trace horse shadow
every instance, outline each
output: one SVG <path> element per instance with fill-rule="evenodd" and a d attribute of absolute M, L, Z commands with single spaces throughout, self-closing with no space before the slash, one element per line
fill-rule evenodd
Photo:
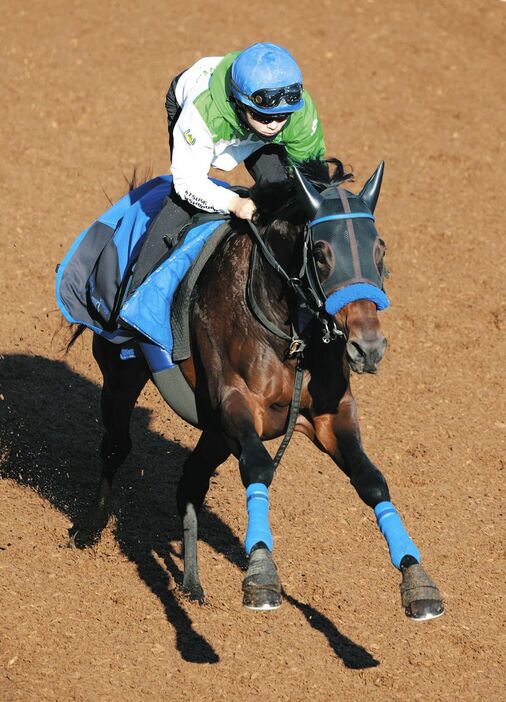
<path fill-rule="evenodd" d="M 100 415 L 100 387 L 71 370 L 65 363 L 34 355 L 13 354 L 0 357 L 0 449 L 7 457 L 0 466 L 0 475 L 35 490 L 74 523 L 83 516 L 96 491 L 100 473 L 98 448 L 102 433 Z M 211 644 L 194 629 L 191 619 L 180 603 L 176 587 L 182 583 L 182 573 L 178 563 L 181 554 L 169 544 L 181 538 L 180 520 L 177 514 L 175 496 L 182 465 L 190 451 L 176 442 L 169 441 L 149 428 L 150 411 L 136 406 L 132 421 L 132 436 L 135 460 L 128 459 L 117 476 L 112 500 L 112 511 L 115 518 L 115 537 L 123 553 L 134 563 L 141 578 L 163 605 L 167 619 L 175 629 L 177 648 L 184 660 L 196 663 L 218 663 L 219 657 Z M 310 625 L 325 636 L 334 653 L 347 668 L 358 669 L 376 666 L 379 662 L 362 647 L 344 636 L 330 620 L 311 606 L 284 592 L 286 600 L 303 614 Z M 247 569 L 243 544 L 227 525 L 205 505 L 200 520 L 199 537 L 241 570 Z"/>

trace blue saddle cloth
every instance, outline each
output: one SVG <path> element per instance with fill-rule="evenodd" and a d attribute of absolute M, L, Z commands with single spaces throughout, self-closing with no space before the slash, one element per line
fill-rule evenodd
<path fill-rule="evenodd" d="M 172 177 L 167 175 L 154 178 L 123 197 L 105 212 L 79 235 L 57 270 L 56 299 L 61 312 L 69 322 L 82 324 L 116 344 L 132 340 L 139 335 L 152 341 L 170 354 L 174 345 L 170 325 L 170 310 L 176 289 L 207 240 L 223 220 L 213 220 L 190 228 L 172 254 L 150 273 L 141 285 L 127 299 L 125 295 L 140 251 L 151 223 L 160 210 L 165 199 L 172 189 Z M 217 181 L 221 186 L 228 184 Z"/>

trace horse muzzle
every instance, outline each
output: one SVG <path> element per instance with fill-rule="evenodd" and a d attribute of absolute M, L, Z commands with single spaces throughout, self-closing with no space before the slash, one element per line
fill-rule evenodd
<path fill-rule="evenodd" d="M 381 334 L 372 339 L 363 339 L 356 337 L 350 337 L 346 344 L 346 352 L 349 364 L 351 369 L 358 374 L 369 373 L 374 374 L 378 372 L 379 364 L 385 353 L 387 345 L 387 339 Z"/>

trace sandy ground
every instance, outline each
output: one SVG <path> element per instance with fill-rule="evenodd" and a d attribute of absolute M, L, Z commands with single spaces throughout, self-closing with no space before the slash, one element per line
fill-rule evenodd
<path fill-rule="evenodd" d="M 504 454 L 506 423 L 504 396 L 504 193 L 505 3 L 498 0 L 424 2 L 316 0 L 301 6 L 257 1 L 252 7 L 221 3 L 143 1 L 5 0 L 0 31 L 2 114 L 0 177 L 2 298 L 0 336 L 1 368 L 0 601 L 0 697 L 1 701 L 236 700 L 257 697 L 266 700 L 506 700 L 504 622 Z M 386 172 L 377 222 L 388 247 L 390 309 L 381 316 L 390 343 L 379 377 L 354 378 L 365 448 L 387 477 L 395 501 L 446 599 L 447 616 L 425 624 L 407 621 L 400 607 L 399 581 L 372 515 L 332 464 L 301 436 L 294 437 L 271 490 L 276 557 L 287 598 L 281 610 L 253 614 L 240 606 L 245 523 L 244 496 L 235 462 L 226 462 L 214 479 L 202 523 L 201 568 L 208 601 L 204 607 L 188 603 L 178 590 L 182 563 L 174 493 L 182 461 L 199 436 L 166 408 L 153 387 L 145 391 L 132 419 L 135 447 L 116 483 L 115 515 L 100 544 L 86 553 L 65 549 L 67 529 L 93 494 L 97 480 L 99 374 L 90 356 L 88 334 L 66 358 L 53 291 L 54 269 L 76 235 L 108 206 L 104 190 L 113 200 L 123 193 L 134 164 L 161 174 L 168 169 L 163 95 L 172 77 L 201 56 L 222 54 L 266 39 L 288 46 L 298 58 L 325 127 L 328 151 L 354 167 L 357 190 L 382 158 Z M 246 182 L 241 171 L 231 181 Z"/>

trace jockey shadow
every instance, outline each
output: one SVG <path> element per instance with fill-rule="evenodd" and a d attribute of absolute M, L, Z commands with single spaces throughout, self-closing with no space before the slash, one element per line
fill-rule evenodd
<path fill-rule="evenodd" d="M 103 431 L 100 416 L 100 386 L 72 371 L 65 363 L 38 356 L 13 354 L 4 356 L 0 364 L 0 390 L 4 397 L 0 405 L 0 448 L 8 454 L 0 469 L 0 475 L 35 490 L 75 524 L 84 515 L 95 494 L 100 474 L 99 446 Z M 181 540 L 181 526 L 175 503 L 176 490 L 183 462 L 191 451 L 176 442 L 169 441 L 149 429 L 150 411 L 138 406 L 134 409 L 131 429 L 134 451 L 117 476 L 112 501 L 112 513 L 115 519 L 114 535 L 121 550 L 136 566 L 139 576 L 164 607 L 167 620 L 175 628 L 177 648 L 183 659 L 195 663 L 217 663 L 220 659 L 211 644 L 194 629 L 191 619 L 178 600 L 177 586 L 182 584 L 183 574 L 178 562 L 182 554 L 169 543 Z M 300 602 L 285 592 L 286 601 L 303 613 L 310 625 L 325 636 L 334 652 L 348 668 L 364 668 L 379 664 L 365 649 L 341 634 L 331 621 L 311 606 Z M 243 572 L 247 565 L 243 543 L 221 519 L 204 505 L 200 517 L 199 538 Z"/>

